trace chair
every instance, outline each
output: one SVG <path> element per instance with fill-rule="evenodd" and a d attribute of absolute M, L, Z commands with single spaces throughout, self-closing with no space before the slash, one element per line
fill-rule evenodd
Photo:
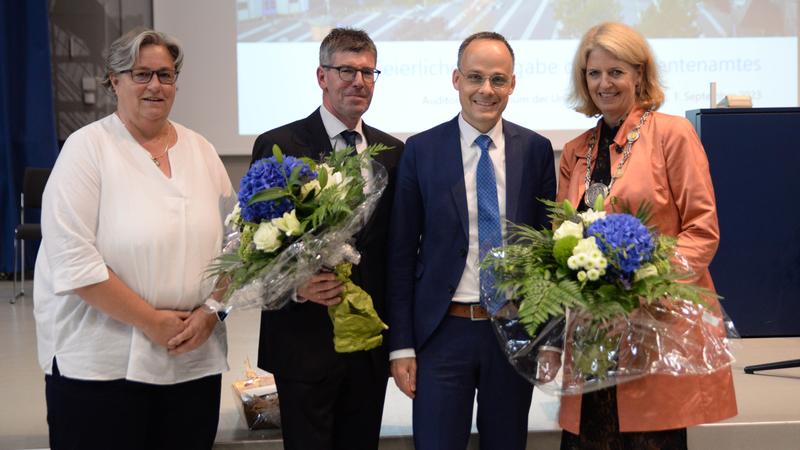
<path fill-rule="evenodd" d="M 10 303 L 15 303 L 17 298 L 25 296 L 24 286 L 25 276 L 25 241 L 36 240 L 42 240 L 41 223 L 25 223 L 25 210 L 32 208 L 40 209 L 42 205 L 42 196 L 48 178 L 51 172 L 51 168 L 33 168 L 29 167 L 25 169 L 22 191 L 20 195 L 20 222 L 15 229 L 14 236 L 14 291 Z M 21 277 L 19 290 L 17 290 L 17 279 L 18 273 Z M 20 259 L 22 264 L 17 265 Z"/>

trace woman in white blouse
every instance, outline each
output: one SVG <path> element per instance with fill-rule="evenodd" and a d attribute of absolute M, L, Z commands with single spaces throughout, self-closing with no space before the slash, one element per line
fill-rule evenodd
<path fill-rule="evenodd" d="M 73 133 L 63 146 L 44 193 L 42 216 L 43 240 L 36 263 L 34 292 L 39 361 L 46 374 L 46 393 L 51 448 L 211 449 L 216 432 L 219 414 L 221 373 L 227 369 L 225 328 L 219 317 L 204 310 L 204 268 L 220 251 L 223 238 L 223 219 L 236 200 L 230 180 L 213 146 L 198 134 L 168 119 L 184 54 L 171 36 L 140 28 L 120 37 L 110 47 L 104 83 L 117 97 L 116 112 Z"/>

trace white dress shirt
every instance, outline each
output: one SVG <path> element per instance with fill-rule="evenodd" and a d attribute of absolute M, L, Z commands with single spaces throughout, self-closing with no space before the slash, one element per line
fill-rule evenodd
<path fill-rule="evenodd" d="M 465 121 L 460 114 L 458 121 L 460 133 L 461 148 L 467 204 L 469 228 L 468 239 L 468 251 L 464 271 L 451 301 L 462 303 L 479 303 L 480 295 L 478 222 L 477 187 L 476 173 L 481 150 L 474 140 L 481 134 L 486 134 L 491 138 L 492 142 L 489 148 L 489 154 L 493 164 L 498 196 L 499 217 L 502 236 L 505 243 L 506 194 L 505 143 L 501 120 L 491 129 L 486 133 L 481 133 Z"/>
<path fill-rule="evenodd" d="M 320 113 L 323 124 L 330 140 L 332 149 L 337 150 L 345 148 L 347 145 L 340 132 L 350 129 L 344 124 L 322 105 L 320 108 Z M 360 155 L 367 147 L 367 143 L 364 136 L 362 126 L 362 121 L 360 118 L 353 131 L 357 132 L 356 141 L 356 150 Z"/>
<path fill-rule="evenodd" d="M 345 124 L 344 124 L 322 105 L 320 108 L 320 114 L 325 128 L 334 151 L 345 148 L 347 144 L 341 134 L 344 130 L 349 130 Z M 357 134 L 355 141 L 356 152 L 359 154 L 363 153 L 369 145 L 363 132 L 362 120 L 359 118 L 357 125 L 350 131 L 355 131 Z M 365 182 L 364 192 L 369 192 L 372 187 L 372 173 L 370 167 L 362 167 L 362 172 Z"/>
<path fill-rule="evenodd" d="M 474 141 L 480 134 L 486 134 L 491 138 L 492 142 L 489 148 L 489 154 L 493 164 L 497 188 L 499 216 L 503 241 L 506 242 L 506 194 L 505 143 L 501 120 L 486 133 L 482 133 L 466 122 L 461 114 L 458 120 L 469 225 L 468 242 L 468 250 L 465 266 L 459 283 L 452 298 L 452 302 L 465 303 L 478 303 L 480 298 L 478 226 L 477 187 L 476 172 L 482 149 Z M 390 360 L 407 357 L 415 357 L 415 350 L 410 349 L 400 349 L 390 352 Z"/>
<path fill-rule="evenodd" d="M 52 374 L 52 362 L 55 355 L 61 373 L 67 377 L 86 380 L 106 380 L 121 379 L 156 384 L 173 384 L 220 373 L 228 369 L 225 326 L 218 324 L 206 342 L 194 351 L 173 357 L 137 329 L 112 318 L 85 302 L 75 293 L 75 289 L 108 280 L 110 267 L 128 287 L 157 309 L 192 310 L 203 303 L 211 287 L 203 279 L 208 263 L 221 251 L 224 218 L 231 210 L 237 199 L 224 167 L 212 145 L 197 133 L 173 122 L 178 141 L 168 152 L 172 176 L 168 179 L 153 162 L 149 153 L 135 141 L 115 113 L 73 132 L 63 147 L 44 191 L 42 213 L 42 241 L 36 263 L 34 285 L 34 304 L 40 365 L 47 374 Z"/>

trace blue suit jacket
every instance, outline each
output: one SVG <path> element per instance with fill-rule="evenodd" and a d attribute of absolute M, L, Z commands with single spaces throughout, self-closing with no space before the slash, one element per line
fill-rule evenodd
<path fill-rule="evenodd" d="M 443 319 L 465 268 L 468 245 L 468 214 L 458 122 L 457 118 L 409 138 L 400 162 L 390 227 L 387 294 L 389 326 L 389 350 L 422 347 Z M 503 124 L 506 158 L 506 218 L 513 223 L 544 227 L 549 225 L 546 208 L 537 199 L 541 198 L 554 199 L 556 190 L 554 158 L 551 142 L 537 133 L 504 120 Z"/>

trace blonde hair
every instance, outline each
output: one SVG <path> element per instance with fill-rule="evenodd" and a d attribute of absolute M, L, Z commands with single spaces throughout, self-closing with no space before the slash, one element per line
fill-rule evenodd
<path fill-rule="evenodd" d="M 636 102 L 642 108 L 656 110 L 664 103 L 664 93 L 660 81 L 658 71 L 651 48 L 643 36 L 632 28 L 624 24 L 615 22 L 606 22 L 591 28 L 583 35 L 573 61 L 569 100 L 574 109 L 590 117 L 602 114 L 592 100 L 587 86 L 586 73 L 586 67 L 589 54 L 594 50 L 599 48 L 608 52 L 616 58 L 642 70 L 642 79 L 636 90 Z"/>

